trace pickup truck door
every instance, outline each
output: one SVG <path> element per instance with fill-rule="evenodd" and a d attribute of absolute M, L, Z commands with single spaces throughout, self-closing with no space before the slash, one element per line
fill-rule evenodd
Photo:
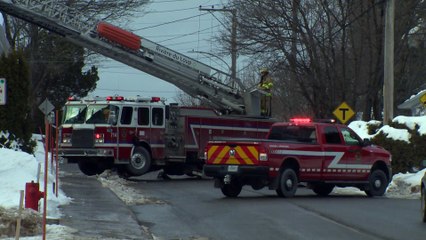
<path fill-rule="evenodd" d="M 323 168 L 323 179 L 333 181 L 345 181 L 362 180 L 366 178 L 368 174 L 370 166 L 368 163 L 370 161 L 368 152 L 363 149 L 362 142 L 360 138 L 350 129 L 346 127 L 326 126 L 324 129 L 324 154 L 325 156 Z"/>
<path fill-rule="evenodd" d="M 338 129 L 336 126 L 325 126 L 323 129 L 323 151 L 324 157 L 322 169 L 322 179 L 325 180 L 336 181 L 345 180 L 344 172 L 346 171 L 346 163 L 344 163 L 345 154 L 347 150 L 347 146 L 345 146 L 342 139 Z"/>
<path fill-rule="evenodd" d="M 368 151 L 364 149 L 362 140 L 354 131 L 349 128 L 345 127 L 341 127 L 340 130 L 344 143 L 346 147 L 346 151 L 344 156 L 342 160 L 346 165 L 346 171 L 345 178 L 364 180 L 368 177 L 368 174 L 371 167 L 372 160 Z"/>

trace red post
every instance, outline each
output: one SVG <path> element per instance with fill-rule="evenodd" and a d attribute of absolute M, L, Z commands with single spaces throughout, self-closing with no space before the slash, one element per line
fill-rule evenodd
<path fill-rule="evenodd" d="M 36 211 L 38 211 L 38 203 L 40 199 L 44 197 L 44 193 L 39 191 L 39 183 L 34 183 L 34 181 L 31 182 L 27 183 L 26 182 L 25 191 L 25 208 L 30 208 Z"/>
<path fill-rule="evenodd" d="M 44 201 L 42 225 L 42 239 L 45 240 L 46 238 L 46 232 L 47 212 L 47 195 L 48 175 L 48 167 L 49 161 L 48 161 L 50 133 L 50 127 L 46 117 L 45 118 L 45 159 L 44 178 Z"/>
<path fill-rule="evenodd" d="M 56 172 L 56 186 L 55 184 L 56 190 L 55 188 L 56 197 L 58 197 L 59 179 L 59 161 L 58 157 L 59 139 L 59 112 L 60 111 L 56 110 L 56 114 L 55 118 L 56 122 L 56 134 L 55 141 L 56 139 L 55 151 L 56 155 L 55 153 Z"/>

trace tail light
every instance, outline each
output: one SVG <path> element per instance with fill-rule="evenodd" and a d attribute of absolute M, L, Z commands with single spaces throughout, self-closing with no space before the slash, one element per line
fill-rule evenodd
<path fill-rule="evenodd" d="M 263 147 L 259 147 L 258 152 L 259 150 L 259 161 L 268 161 L 268 155 L 266 149 Z"/>
<path fill-rule="evenodd" d="M 263 152 L 259 153 L 259 161 L 268 161 L 268 157 L 267 153 L 261 153 Z"/>
<path fill-rule="evenodd" d="M 95 134 L 94 135 L 95 143 L 104 143 L 104 134 L 97 133 Z"/>

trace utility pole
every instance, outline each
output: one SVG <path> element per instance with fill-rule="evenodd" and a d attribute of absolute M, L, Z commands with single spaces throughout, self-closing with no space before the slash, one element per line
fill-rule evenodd
<path fill-rule="evenodd" d="M 384 80 L 383 93 L 384 107 L 383 111 L 384 115 L 383 118 L 383 122 L 386 126 L 393 118 L 394 90 L 394 22 L 395 0 L 386 0 L 385 28 L 385 32 L 384 55 Z"/>
<path fill-rule="evenodd" d="M 200 11 L 207 11 L 211 12 L 215 11 L 224 12 L 231 12 L 232 16 L 231 38 L 231 69 L 232 87 L 235 87 L 236 72 L 237 56 L 237 20 L 236 13 L 237 13 L 236 9 L 231 9 L 223 8 L 219 9 L 211 8 L 203 8 L 201 5 L 199 8 Z"/>

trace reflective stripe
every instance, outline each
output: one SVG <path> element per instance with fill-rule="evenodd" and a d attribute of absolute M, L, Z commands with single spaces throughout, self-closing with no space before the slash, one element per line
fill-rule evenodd
<path fill-rule="evenodd" d="M 339 162 L 342 158 L 344 154 L 344 152 L 333 152 L 311 151 L 306 151 L 288 150 L 284 150 L 278 149 L 280 150 L 272 150 L 271 152 L 272 154 L 285 155 L 307 156 L 329 157 L 333 157 L 333 159 L 330 163 L 326 168 L 335 169 L 370 169 L 372 165 L 373 164 L 351 164 L 353 163 L 343 164 Z"/>
<path fill-rule="evenodd" d="M 208 161 L 214 164 L 222 164 L 245 165 L 253 165 L 259 161 L 259 153 L 256 147 L 252 146 L 238 146 L 234 148 L 227 146 L 222 146 L 212 145 L 208 150 Z"/>

